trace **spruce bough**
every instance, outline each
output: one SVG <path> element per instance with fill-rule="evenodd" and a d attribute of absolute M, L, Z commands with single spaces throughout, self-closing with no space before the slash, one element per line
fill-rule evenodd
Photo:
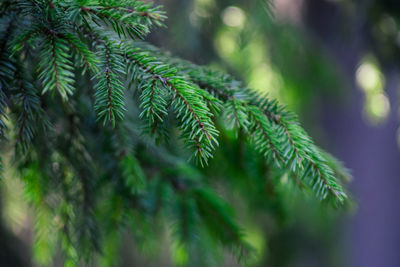
<path fill-rule="evenodd" d="M 219 136 L 225 132 L 234 131 L 236 138 L 245 137 L 248 145 L 259 152 L 268 166 L 290 176 L 300 188 L 312 191 L 319 198 L 340 207 L 347 197 L 339 182 L 348 180 L 349 175 L 340 162 L 316 146 L 300 125 L 295 115 L 275 101 L 257 93 L 229 75 L 173 57 L 142 40 L 155 26 L 163 26 L 166 16 L 162 7 L 139 1 L 95 0 L 8 0 L 0 4 L 0 133 L 3 146 L 14 150 L 15 164 L 26 186 L 26 193 L 36 212 L 37 239 L 35 243 L 37 261 L 47 262 L 54 251 L 53 244 L 60 241 L 67 260 L 73 263 L 83 257 L 89 259 L 95 250 L 108 254 L 104 244 L 120 233 L 119 228 L 130 224 L 140 225 L 143 232 L 162 210 L 166 221 L 173 221 L 173 237 L 183 244 L 187 253 L 193 253 L 194 244 L 200 246 L 202 237 L 208 235 L 214 243 L 230 248 L 239 256 L 249 249 L 241 229 L 233 218 L 232 211 L 227 204 L 203 178 L 201 169 L 207 166 L 219 144 Z M 181 142 L 191 153 L 196 165 L 169 151 L 168 140 L 178 132 Z M 41 257 L 43 250 L 49 253 Z M 51 233 L 58 233 L 55 239 Z"/>

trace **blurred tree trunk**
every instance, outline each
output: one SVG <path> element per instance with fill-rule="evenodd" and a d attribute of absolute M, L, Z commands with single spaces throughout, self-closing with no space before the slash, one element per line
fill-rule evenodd
<path fill-rule="evenodd" d="M 312 31 L 328 49 L 330 53 L 338 62 L 351 85 L 349 95 L 350 101 L 341 106 L 325 98 L 321 116 L 322 123 L 332 142 L 331 151 L 336 152 L 337 156 L 345 161 L 349 168 L 353 169 L 354 179 L 352 186 L 355 199 L 358 204 L 356 214 L 350 222 L 345 239 L 348 243 L 348 266 L 361 267 L 372 267 L 381 266 L 390 267 L 400 266 L 400 232 L 398 228 L 400 221 L 400 212 L 398 205 L 400 198 L 398 191 L 400 187 L 400 157 L 399 148 L 396 143 L 396 134 L 399 123 L 397 116 L 398 105 L 397 96 L 399 71 L 394 66 L 384 66 L 382 71 L 386 77 L 386 90 L 391 102 L 391 111 L 390 116 L 384 124 L 376 127 L 368 126 L 365 122 L 362 115 L 363 103 L 363 96 L 356 86 L 354 78 L 358 63 L 364 52 L 371 49 L 368 22 L 366 18 L 366 12 L 369 1 L 357 1 L 355 11 L 351 19 L 333 3 L 320 0 L 307 0 L 305 13 L 307 25 Z"/>

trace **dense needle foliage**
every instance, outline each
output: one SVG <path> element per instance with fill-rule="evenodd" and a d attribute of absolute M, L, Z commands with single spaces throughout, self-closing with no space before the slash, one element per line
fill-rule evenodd
<path fill-rule="evenodd" d="M 185 255 L 191 255 L 186 260 L 198 263 L 209 261 L 205 254 L 216 253 L 221 245 L 229 249 L 238 257 L 246 256 L 251 249 L 229 206 L 210 180 L 211 173 L 207 171 L 214 155 L 230 143 L 241 142 L 252 156 L 238 159 L 247 161 L 247 165 L 262 166 L 262 177 L 289 177 L 291 183 L 336 207 L 343 204 L 347 197 L 339 182 L 348 179 L 348 174 L 338 161 L 315 145 L 309 136 L 300 125 L 295 115 L 275 101 L 248 88 L 229 75 L 176 58 L 141 40 L 156 26 L 163 26 L 166 16 L 161 7 L 135 0 L 17 0 L 1 2 L 0 7 L 0 132 L 4 151 L 13 151 L 13 163 L 25 184 L 25 194 L 35 210 L 36 241 L 34 250 L 37 260 L 42 263 L 49 262 L 60 244 L 67 263 L 73 264 L 82 258 L 90 259 L 96 251 L 108 257 L 116 251 L 123 227 L 132 227 L 139 244 L 145 244 L 156 239 L 163 226 L 167 226 L 171 235 Z M 250 151 L 257 151 L 262 159 L 260 164 L 258 156 Z"/>

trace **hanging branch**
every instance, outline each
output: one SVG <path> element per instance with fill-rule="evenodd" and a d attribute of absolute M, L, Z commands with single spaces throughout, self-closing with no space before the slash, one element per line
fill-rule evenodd
<path fill-rule="evenodd" d="M 173 65 L 179 68 L 194 82 L 204 89 L 230 104 L 230 106 L 237 106 L 236 102 L 240 101 L 244 109 L 251 114 L 258 114 L 258 121 L 263 117 L 268 119 L 269 126 L 265 127 L 256 120 L 255 122 L 259 127 L 252 128 L 258 131 L 255 144 L 258 150 L 269 158 L 270 152 L 277 163 L 281 162 L 292 171 L 304 179 L 320 199 L 326 199 L 328 195 L 340 203 L 347 197 L 337 180 L 335 179 L 333 170 L 328 166 L 327 161 L 318 151 L 311 139 L 299 124 L 296 117 L 293 113 L 287 111 L 275 101 L 272 101 L 265 97 L 259 95 L 250 89 L 244 87 L 237 81 L 228 75 L 202 67 L 197 66 L 188 62 L 176 59 L 171 60 Z M 247 128 L 245 117 L 242 110 L 241 119 L 235 118 L 236 124 L 245 129 Z M 264 129 L 272 131 L 270 135 L 266 134 L 259 129 Z M 280 149 L 273 148 L 271 140 L 277 143 L 276 147 Z M 232 118 L 228 118 L 228 125 L 232 125 Z M 262 149 L 268 146 L 262 145 L 263 142 L 269 145 L 269 149 Z M 149 48 L 154 51 L 156 48 Z M 276 136 L 271 138 L 268 136 Z M 264 116 L 259 113 L 262 112 Z"/>
<path fill-rule="evenodd" d="M 126 57 L 129 63 L 134 65 L 128 68 L 133 69 L 135 65 L 144 73 L 150 74 L 152 78 L 157 80 L 167 87 L 172 97 L 171 106 L 180 122 L 180 126 L 182 130 L 182 136 L 186 141 L 187 145 L 195 150 L 194 155 L 201 165 L 207 164 L 208 159 L 212 156 L 211 152 L 218 143 L 216 139 L 218 133 L 211 119 L 213 115 L 207 105 L 198 88 L 187 81 L 177 73 L 176 69 L 170 68 L 167 64 L 163 64 L 153 57 L 138 48 L 126 46 Z"/>
<path fill-rule="evenodd" d="M 116 120 L 121 120 L 125 111 L 124 86 L 120 80 L 120 77 L 125 74 L 125 68 L 123 64 L 123 58 L 118 53 L 114 53 L 119 50 L 115 43 L 106 40 L 101 43 L 98 57 L 101 63 L 99 67 L 101 71 L 97 76 L 98 81 L 94 87 L 96 91 L 95 94 L 95 109 L 98 115 L 98 120 L 102 120 L 104 125 L 107 122 L 111 122 L 112 126 L 115 127 Z"/>

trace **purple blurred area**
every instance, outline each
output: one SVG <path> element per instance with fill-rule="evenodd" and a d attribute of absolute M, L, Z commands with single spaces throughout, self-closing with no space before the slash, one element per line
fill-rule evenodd
<path fill-rule="evenodd" d="M 357 12 L 355 17 L 350 17 L 343 12 L 338 5 L 332 2 L 317 0 L 307 0 L 305 14 L 307 29 L 314 34 L 329 52 L 338 62 L 351 86 L 347 102 L 343 105 L 325 98 L 322 110 L 322 119 L 321 123 L 328 134 L 331 145 L 330 150 L 343 160 L 353 172 L 354 178 L 351 188 L 358 206 L 354 215 L 348 223 L 345 233 L 348 247 L 348 266 L 361 267 L 374 267 L 378 266 L 393 267 L 400 266 L 400 153 L 396 137 L 399 124 L 398 110 L 399 76 L 399 61 L 381 60 L 382 71 L 386 80 L 385 90 L 392 108 L 385 122 L 377 126 L 372 126 L 368 124 L 362 114 L 363 106 L 363 95 L 357 87 L 355 79 L 356 70 L 363 55 L 369 52 L 375 52 L 379 55 L 371 34 L 372 24 L 368 18 L 367 12 L 371 13 L 380 10 L 371 10 L 374 5 L 373 1 L 359 1 L 354 3 Z M 399 9 L 400 1 L 381 1 L 387 3 L 394 11 Z M 343 27 L 350 28 L 351 34 L 347 35 L 342 34 Z"/>

